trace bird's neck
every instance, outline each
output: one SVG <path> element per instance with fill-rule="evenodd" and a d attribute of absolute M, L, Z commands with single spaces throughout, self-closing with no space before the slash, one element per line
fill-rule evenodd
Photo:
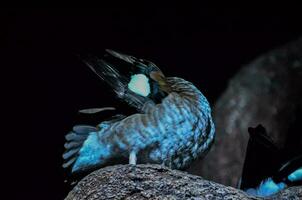
<path fill-rule="evenodd" d="M 170 93 L 173 92 L 177 93 L 181 96 L 194 99 L 194 100 L 198 100 L 201 96 L 203 96 L 202 94 L 192 83 L 181 78 L 175 77 L 167 77 L 166 79 L 166 83 Z"/>

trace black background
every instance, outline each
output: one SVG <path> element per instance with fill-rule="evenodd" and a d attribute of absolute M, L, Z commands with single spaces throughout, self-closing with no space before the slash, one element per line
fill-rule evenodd
<path fill-rule="evenodd" d="M 76 122 L 80 121 L 77 110 L 83 108 L 121 105 L 110 90 L 78 59 L 77 54 L 91 53 L 99 56 L 106 47 L 149 60 L 157 64 L 167 76 L 179 76 L 193 82 L 207 97 L 212 105 L 226 87 L 229 79 L 244 65 L 262 53 L 291 41 L 302 35 L 299 7 L 279 8 L 270 7 L 257 9 L 246 7 L 210 7 L 199 5 L 183 6 L 176 8 L 153 5 L 145 5 L 140 8 L 123 6 L 94 8 L 76 8 L 2 9 L 1 26 L 1 44 L 4 48 L 3 68 L 8 70 L 10 76 L 5 73 L 1 73 L 5 92 L 3 106 L 8 112 L 5 119 L 10 119 L 11 124 L 4 124 L 10 129 L 4 133 L 9 139 L 2 139 L 3 165 L 11 170 L 7 185 L 12 197 L 29 195 L 30 199 L 64 199 L 70 188 L 64 181 L 69 175 L 61 169 L 64 136 Z"/>

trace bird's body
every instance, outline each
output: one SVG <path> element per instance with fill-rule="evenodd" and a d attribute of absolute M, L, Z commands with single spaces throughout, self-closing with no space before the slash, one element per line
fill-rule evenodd
<path fill-rule="evenodd" d="M 215 130 L 211 115 L 211 110 L 208 102 L 201 92 L 191 83 L 183 79 L 174 77 L 166 77 L 163 88 L 165 88 L 166 94 L 160 102 L 156 102 L 151 98 L 144 98 L 141 102 L 141 106 L 137 106 L 138 113 L 126 117 L 122 117 L 109 121 L 105 121 L 99 124 L 96 129 L 87 131 L 87 137 L 76 153 L 76 159 L 71 162 L 67 166 L 73 163 L 72 171 L 79 171 L 84 170 L 93 166 L 103 166 L 107 165 L 114 159 L 125 159 L 130 157 L 130 163 L 152 163 L 163 164 L 172 168 L 179 169 L 186 168 L 194 160 L 208 151 L 214 139 Z M 67 159 L 73 158 L 75 154 L 64 156 Z M 76 129 L 73 134 L 77 132 Z"/>

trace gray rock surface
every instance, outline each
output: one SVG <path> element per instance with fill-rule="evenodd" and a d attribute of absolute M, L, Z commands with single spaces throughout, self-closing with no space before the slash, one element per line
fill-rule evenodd
<path fill-rule="evenodd" d="M 292 127 L 296 126 L 296 130 L 302 123 L 301 115 L 302 113 L 302 37 L 296 41 L 290 43 L 278 49 L 269 52 L 261 56 L 242 68 L 231 80 L 226 90 L 218 100 L 215 105 L 213 110 L 216 127 L 216 139 L 211 150 L 205 158 L 194 163 L 188 171 L 194 174 L 199 175 L 205 178 L 225 185 L 236 186 L 241 175 L 249 136 L 247 130 L 248 127 L 254 127 L 261 123 L 266 129 L 268 133 L 278 145 L 281 148 L 287 145 L 297 149 L 302 147 L 302 136 L 301 138 L 302 128 L 297 131 L 290 131 Z"/>
<path fill-rule="evenodd" d="M 93 172 L 80 181 L 68 195 L 65 200 L 101 200 L 105 199 L 118 200 L 122 199 L 133 200 L 145 200 L 149 199 L 156 200 L 184 200 L 188 199 L 195 200 L 206 200 L 210 199 L 225 200 L 256 200 L 261 198 L 257 198 L 249 196 L 245 193 L 232 187 L 228 187 L 220 184 L 205 180 L 203 178 L 180 171 L 176 170 L 172 170 L 166 167 L 159 165 L 116 165 L 100 169 Z M 301 199 L 302 195 L 302 188 L 295 187 L 297 188 L 290 188 L 275 196 L 271 199 Z"/>
<path fill-rule="evenodd" d="M 70 192 L 66 200 L 80 200 L 113 199 L 127 199 L 131 200 L 140 199 L 156 199 L 160 200 L 169 199 L 193 199 L 197 200 L 208 199 L 251 199 L 243 192 L 238 190 L 205 180 L 200 177 L 188 174 L 184 172 L 167 168 L 160 165 L 139 165 L 135 166 L 131 165 L 117 165 L 97 170 L 89 175 L 79 182 L 77 186 Z"/>
<path fill-rule="evenodd" d="M 277 200 L 301 200 L 302 198 L 302 187 L 292 187 L 290 188 L 289 188 L 269 198 L 266 199 Z"/>

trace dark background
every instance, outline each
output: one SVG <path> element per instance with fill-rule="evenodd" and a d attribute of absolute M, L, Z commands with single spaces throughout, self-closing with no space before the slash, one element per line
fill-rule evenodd
<path fill-rule="evenodd" d="M 294 5 L 290 8 L 278 8 L 272 7 L 256 9 L 247 7 L 232 7 L 216 8 L 199 5 L 183 6 L 176 8 L 153 5 L 145 5 L 140 8 L 132 7 L 75 8 L 1 9 L 1 45 L 4 49 L 1 67 L 6 70 L 1 74 L 4 88 L 2 97 L 4 110 L 8 111 L 6 117 L 10 121 L 4 126 L 9 128 L 3 134 L 8 137 L 2 140 L 3 154 L 2 166 L 9 168 L 7 187 L 12 198 L 28 196 L 32 199 L 63 199 L 71 187 L 63 181 L 69 177 L 68 173 L 61 168 L 64 139 L 64 135 L 81 119 L 76 112 L 83 108 L 121 105 L 110 90 L 78 59 L 77 55 L 89 53 L 100 55 L 106 47 L 150 60 L 157 64 L 167 76 L 179 76 L 193 82 L 207 97 L 212 105 L 226 87 L 229 79 L 245 64 L 264 52 L 293 40 L 302 35 L 299 7 Z"/>

